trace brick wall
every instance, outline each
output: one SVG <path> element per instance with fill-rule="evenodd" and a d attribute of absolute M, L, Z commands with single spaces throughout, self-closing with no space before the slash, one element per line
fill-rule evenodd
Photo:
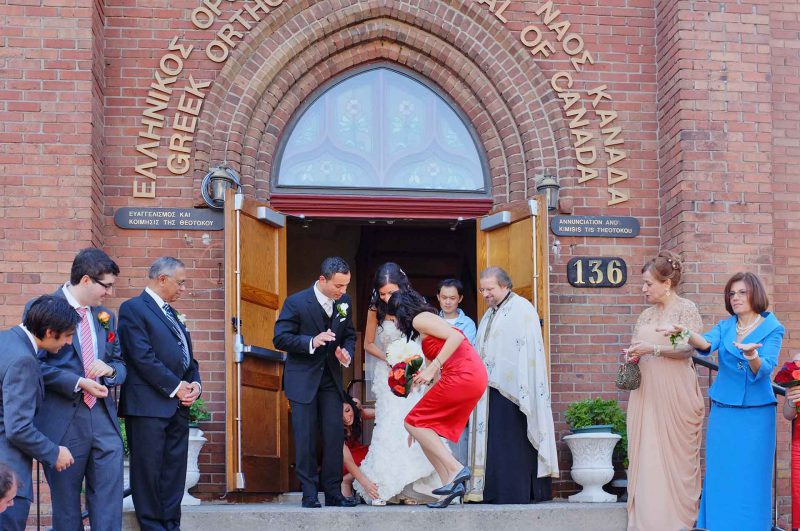
<path fill-rule="evenodd" d="M 225 2 L 213 27 L 200 31 L 189 21 L 195 0 L 119 0 L 76 3 L 63 0 L 40 7 L 19 2 L 0 6 L 0 67 L 0 165 L 4 193 L 0 200 L 0 257 L 5 283 L 0 284 L 0 317 L 7 327 L 17 322 L 22 304 L 33 295 L 49 291 L 66 278 L 74 251 L 91 243 L 103 246 L 123 268 L 112 307 L 143 289 L 148 265 L 159 255 L 171 254 L 185 261 L 191 270 L 190 293 L 178 306 L 188 315 L 213 419 L 203 427 L 209 440 L 202 453 L 200 493 L 210 498 L 224 492 L 224 419 L 222 234 L 214 231 L 208 244 L 195 232 L 119 230 L 111 222 L 116 207 L 191 207 L 199 203 L 199 181 L 210 165 L 226 160 L 242 175 L 246 194 L 268 201 L 275 151 L 291 117 L 318 88 L 356 66 L 379 61 L 398 64 L 428 78 L 456 102 L 475 127 L 487 153 L 495 201 L 499 205 L 535 194 L 534 174 L 549 172 L 561 176 L 562 194 L 575 214 L 635 216 L 643 227 L 637 239 L 559 238 L 560 253 L 551 255 L 552 357 L 553 399 L 558 439 L 566 433 L 562 411 L 570 401 L 592 395 L 627 400 L 612 384 L 620 347 L 627 346 L 636 316 L 643 308 L 638 270 L 661 246 L 682 252 L 688 268 L 682 292 L 698 303 L 708 325 L 724 315 L 720 290 L 730 273 L 743 267 L 761 274 L 774 294 L 775 310 L 791 331 L 800 317 L 790 306 L 798 289 L 793 269 L 799 258 L 790 235 L 798 227 L 796 211 L 799 107 L 798 10 L 795 0 L 701 3 L 669 0 L 620 0 L 592 5 L 575 0 L 554 3 L 595 59 L 577 72 L 554 32 L 544 23 L 539 1 L 513 2 L 499 15 L 479 1 L 279 0 L 237 43 L 224 63 L 211 62 L 203 49 L 241 3 Z M 185 60 L 165 115 L 171 118 L 190 73 L 197 82 L 209 82 L 193 143 L 193 166 L 185 175 L 166 172 L 167 140 L 160 142 L 157 199 L 132 198 L 133 167 L 149 160 L 136 150 L 147 93 L 172 38 L 196 48 Z M 609 208 L 605 168 L 596 179 L 579 184 L 575 152 L 562 101 L 550 85 L 552 75 L 569 70 L 590 124 L 585 129 L 598 147 L 597 169 L 608 164 L 596 112 L 616 110 L 627 157 L 616 166 L 627 171 L 631 200 Z M 624 256 L 629 268 L 628 285 L 618 289 L 576 290 L 566 282 L 566 263 L 574 256 Z M 532 55 L 519 39 L 524 29 L 534 27 L 555 46 L 548 58 Z M 557 488 L 570 492 L 568 451 L 561 446 L 563 472 Z M 782 493 L 788 493 L 788 453 L 780 453 Z M 604 83 L 611 100 L 594 101 L 586 92 Z M 786 346 L 799 346 L 790 331 Z M 789 444 L 784 432 L 778 445 Z"/>
<path fill-rule="evenodd" d="M 796 207 L 800 199 L 800 177 L 797 172 L 800 165 L 800 4 L 791 0 L 785 0 L 778 2 L 771 2 L 769 14 L 771 59 L 770 66 L 772 91 L 770 95 L 772 128 L 770 157 L 773 199 L 774 252 L 773 256 L 775 292 L 773 298 L 776 312 L 786 327 L 787 334 L 784 340 L 783 361 L 791 359 L 800 349 L 800 342 L 797 331 L 800 327 L 800 314 L 797 310 L 797 302 L 800 298 L 797 269 L 800 262 L 800 251 L 797 245 L 796 232 L 800 225 L 800 214 Z M 787 529 L 790 520 L 786 517 L 791 511 L 789 445 L 791 424 L 779 418 L 778 456 L 778 477 L 780 497 L 780 513 L 784 516 L 782 522 Z M 792 526 L 797 527 L 798 523 L 794 522 Z"/>
<path fill-rule="evenodd" d="M 0 320 L 8 326 L 19 322 L 22 306 L 31 296 L 53 289 L 69 272 L 68 256 L 93 241 L 92 209 L 93 201 L 91 147 L 92 123 L 92 7 L 89 3 L 68 0 L 42 4 L 28 2 L 8 2 L 0 7 L 3 30 L 0 36 L 0 128 L 0 169 L 2 184 L 0 203 L 0 256 L 3 282 L 0 286 Z"/>

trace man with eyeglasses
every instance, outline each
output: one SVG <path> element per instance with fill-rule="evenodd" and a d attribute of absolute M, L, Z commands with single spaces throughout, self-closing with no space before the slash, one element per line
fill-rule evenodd
<path fill-rule="evenodd" d="M 74 466 L 58 474 L 54 469 L 45 468 L 45 473 L 51 492 L 54 531 L 82 529 L 81 493 L 84 481 L 91 529 L 121 529 L 123 480 L 123 449 L 115 401 L 108 389 L 122 384 L 126 377 L 126 366 L 122 359 L 114 313 L 102 305 L 111 292 L 120 271 L 118 265 L 103 251 L 92 247 L 79 252 L 73 260 L 69 281 L 55 291 L 54 296 L 65 300 L 78 312 L 79 320 L 72 344 L 67 344 L 54 354 L 40 349 L 38 356 L 45 387 L 44 401 L 35 419 L 35 426 L 51 440 L 68 448 L 75 458 Z"/>
<path fill-rule="evenodd" d="M 194 358 L 191 338 L 183 316 L 171 306 L 185 293 L 187 273 L 183 262 L 173 257 L 161 257 L 150 266 L 147 286 L 141 294 L 126 301 L 120 307 L 120 339 L 129 374 L 121 393 L 120 412 L 125 418 L 130 454 L 131 489 L 138 522 L 142 531 L 180 529 L 181 505 L 186 476 L 189 429 L 189 408 L 201 394 L 201 382 L 198 363 Z"/>

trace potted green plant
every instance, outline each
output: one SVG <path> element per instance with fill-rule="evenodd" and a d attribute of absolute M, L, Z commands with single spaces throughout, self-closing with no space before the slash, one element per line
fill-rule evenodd
<path fill-rule="evenodd" d="M 570 502 L 615 502 L 617 497 L 606 492 L 601 488 L 613 478 L 614 472 L 612 457 L 616 445 L 623 440 L 623 451 L 627 451 L 626 422 L 625 414 L 616 401 L 597 398 L 589 398 L 571 403 L 564 414 L 573 434 L 563 437 L 573 456 L 571 472 L 572 478 L 583 487 L 582 491 L 569 497 Z"/>
<path fill-rule="evenodd" d="M 590 398 L 574 402 L 569 405 L 565 413 L 565 418 L 573 433 L 612 432 L 620 434 L 625 431 L 626 421 L 625 414 L 615 400 L 606 400 L 599 398 Z"/>
<path fill-rule="evenodd" d="M 210 419 L 211 416 L 207 406 L 202 398 L 198 398 L 191 405 L 189 409 L 189 425 L 191 428 L 195 428 L 199 427 L 199 423 Z"/>

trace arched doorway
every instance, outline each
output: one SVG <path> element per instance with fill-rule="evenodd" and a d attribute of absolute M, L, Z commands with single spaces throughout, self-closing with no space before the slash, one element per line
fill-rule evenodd
<path fill-rule="evenodd" d="M 448 7 L 466 16 L 458 28 L 440 13 L 435 24 L 410 24 L 421 13 L 404 13 L 405 5 L 393 7 L 376 4 L 358 22 L 339 27 L 340 19 L 331 19 L 315 48 L 305 38 L 292 39 L 289 20 L 303 12 L 300 3 L 272 19 L 274 25 L 259 27 L 252 40 L 236 49 L 242 60 L 229 61 L 206 103 L 215 103 L 215 113 L 203 118 L 213 138 L 199 132 L 196 145 L 213 160 L 227 160 L 243 177 L 245 199 L 225 203 L 230 210 L 227 226 L 233 227 L 234 204 L 247 227 L 237 232 L 226 256 L 226 274 L 234 270 L 227 258 L 242 250 L 255 270 L 241 270 L 242 288 L 226 290 L 226 372 L 227 412 L 226 465 L 229 490 L 253 490 L 252 485 L 261 483 L 262 492 L 277 492 L 288 488 L 289 444 L 286 409 L 281 407 L 280 364 L 239 355 L 235 348 L 236 322 L 245 339 L 258 336 L 265 347 L 271 347 L 270 323 L 275 317 L 292 281 L 305 288 L 316 277 L 287 266 L 288 250 L 305 230 L 311 235 L 317 226 L 336 234 L 358 229 L 361 240 L 395 238 L 403 228 L 448 231 L 456 220 L 475 250 L 474 273 L 489 263 L 507 266 L 515 279 L 515 287 L 530 297 L 546 295 L 546 259 L 537 261 L 544 239 L 532 240 L 542 226 L 543 209 L 528 202 L 533 193 L 533 173 L 571 163 L 556 142 L 569 136 L 555 100 L 538 94 L 546 84 L 540 72 L 519 58 L 512 40 L 500 37 L 491 55 L 477 43 L 455 45 L 465 23 L 489 34 L 497 33 L 492 19 L 459 4 Z M 281 189 L 277 181 L 288 130 L 326 87 L 350 76 L 360 68 L 367 70 L 385 62 L 413 66 L 413 74 L 452 99 L 485 156 L 487 171 L 484 191 L 464 190 L 363 189 Z M 268 261 L 246 242 L 249 232 L 274 219 L 273 209 L 289 216 L 283 227 L 264 237 L 273 242 L 262 251 L 283 262 Z M 495 206 L 506 212 L 490 224 L 491 232 L 481 231 L 475 220 Z M 287 43 L 280 55 L 271 53 L 270 44 L 276 41 Z M 236 440 L 236 425 L 257 427 Z M 252 412 L 237 413 L 246 400 L 258 405 Z M 325 238 L 315 238 L 299 255 L 326 242 Z M 234 312 L 236 297 L 246 301 L 240 314 Z M 277 479 L 270 486 L 261 481 L 266 474 Z M 348 45 L 325 46 L 340 37 Z M 238 474 L 259 479 L 237 482 Z M 379 227 L 391 231 L 389 236 L 376 233 Z M 481 235 L 475 241 L 468 223 Z M 314 8 L 327 8 L 327 0 L 321 1 Z M 313 55 L 327 49 L 325 58 Z M 271 58 L 266 67 L 261 57 Z M 503 63 L 505 71 L 494 67 Z M 247 329 L 259 325 L 259 331 Z"/>

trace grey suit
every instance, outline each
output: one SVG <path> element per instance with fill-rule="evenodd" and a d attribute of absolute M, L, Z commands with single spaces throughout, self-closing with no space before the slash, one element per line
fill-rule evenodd
<path fill-rule="evenodd" d="M 33 494 L 31 469 L 33 457 L 49 468 L 57 461 L 59 449 L 57 444 L 48 438 L 34 426 L 33 418 L 43 400 L 44 387 L 33 345 L 23 329 L 17 326 L 0 334 L 0 459 L 8 464 L 15 472 L 21 483 L 13 506 L 0 515 L 0 530 L 24 530 Z"/>
<path fill-rule="evenodd" d="M 35 420 L 36 427 L 54 441 L 69 448 L 75 460 L 74 464 L 63 472 L 45 471 L 52 497 L 54 531 L 82 529 L 80 492 L 85 477 L 87 483 L 86 494 L 92 528 L 100 530 L 121 530 L 123 478 L 122 466 L 123 451 L 115 401 L 112 392 L 104 399 L 99 399 L 90 410 L 83 401 L 83 391 L 75 391 L 78 378 L 85 377 L 80 340 L 80 323 L 71 344 L 65 345 L 56 355 L 40 350 L 39 357 L 45 389 L 44 403 Z M 119 340 L 116 336 L 116 321 L 114 315 L 104 307 L 92 307 L 91 311 L 97 348 L 97 357 L 115 370 L 114 377 L 102 377 L 99 382 L 111 388 L 122 383 L 126 376 L 126 368 L 121 356 Z M 107 330 L 100 322 L 98 316 L 103 310 L 110 315 Z M 59 288 L 53 296 L 65 298 L 63 291 Z"/>

